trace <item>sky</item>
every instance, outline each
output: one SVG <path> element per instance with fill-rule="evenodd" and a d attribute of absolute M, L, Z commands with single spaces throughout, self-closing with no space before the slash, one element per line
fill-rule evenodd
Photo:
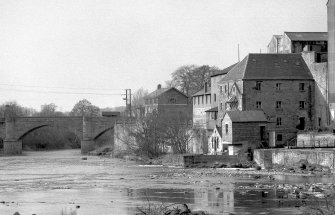
<path fill-rule="evenodd" d="M 266 52 L 266 47 L 274 34 L 281 34 L 285 31 L 327 31 L 327 19 L 326 0 L 251 0 L 112 0 L 12 0 L 0 2 L 0 104 L 10 101 L 16 101 L 21 105 L 39 110 L 42 104 L 56 103 L 59 111 L 70 111 L 79 100 L 85 98 L 100 108 L 125 105 L 122 95 L 127 88 L 133 92 L 142 87 L 151 91 L 155 90 L 158 84 L 163 84 L 171 78 L 171 73 L 181 66 L 191 64 L 216 66 L 222 69 L 238 61 L 237 47 L 239 43 L 241 60 L 249 53 Z"/>

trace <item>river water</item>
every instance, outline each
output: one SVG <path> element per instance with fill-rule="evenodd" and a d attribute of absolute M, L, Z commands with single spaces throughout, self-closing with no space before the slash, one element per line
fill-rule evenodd
<path fill-rule="evenodd" d="M 21 215 L 63 215 L 67 214 L 76 215 L 104 215 L 119 214 L 132 215 L 139 211 L 139 207 L 147 207 L 157 203 L 165 206 L 178 203 L 185 203 L 193 210 L 203 210 L 213 215 L 221 214 L 302 214 L 303 203 L 299 200 L 277 199 L 274 191 L 269 191 L 268 196 L 262 197 L 261 191 L 247 191 L 237 189 L 240 185 L 251 184 L 256 182 L 253 178 L 240 180 L 232 178 L 192 178 L 184 174 L 183 168 L 152 167 L 140 166 L 134 162 L 115 159 L 95 157 L 87 157 L 87 160 L 83 160 L 79 150 L 63 150 L 61 151 L 37 152 L 25 152 L 23 156 L 0 157 L 0 215 L 11 215 L 18 211 Z M 297 178 L 277 177 L 278 183 L 301 182 L 313 180 L 299 177 Z"/>

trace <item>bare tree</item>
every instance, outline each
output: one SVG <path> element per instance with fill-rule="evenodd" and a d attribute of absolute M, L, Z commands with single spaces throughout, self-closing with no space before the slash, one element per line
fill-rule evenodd
<path fill-rule="evenodd" d="M 135 117 L 139 117 L 144 115 L 145 102 L 144 98 L 149 94 L 147 90 L 143 88 L 139 88 L 132 96 L 132 106 L 133 114 Z"/>

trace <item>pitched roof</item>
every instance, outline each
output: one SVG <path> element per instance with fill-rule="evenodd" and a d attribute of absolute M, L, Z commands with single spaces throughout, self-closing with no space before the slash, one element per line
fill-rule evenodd
<path fill-rule="evenodd" d="M 326 32 L 284 32 L 289 38 L 292 41 L 328 41 L 328 33 Z"/>
<path fill-rule="evenodd" d="M 228 67 L 222 70 L 220 70 L 217 72 L 211 75 L 210 77 L 215 77 L 215 76 L 227 74 L 233 67 L 237 65 L 237 63 L 236 63 L 232 65 L 231 65 Z"/>
<path fill-rule="evenodd" d="M 206 95 L 211 94 L 211 87 L 208 87 L 207 90 L 207 92 L 205 92 L 205 89 L 202 89 L 196 93 L 191 96 L 193 96 Z"/>
<path fill-rule="evenodd" d="M 232 121 L 233 122 L 267 122 L 267 119 L 263 111 L 258 111 L 255 110 L 251 111 L 227 111 L 225 115 L 228 115 Z"/>
<path fill-rule="evenodd" d="M 313 77 L 308 67 L 302 57 L 300 53 L 296 54 L 250 54 L 246 57 L 225 76 L 219 83 L 229 80 L 289 80 L 313 80 Z"/>
<path fill-rule="evenodd" d="M 188 97 L 188 96 L 174 87 L 169 87 L 171 88 L 163 88 L 157 89 L 146 96 L 146 99 L 150 98 L 154 98 L 158 97 L 164 93 L 170 90 L 174 90 L 180 93 L 186 97 Z"/>

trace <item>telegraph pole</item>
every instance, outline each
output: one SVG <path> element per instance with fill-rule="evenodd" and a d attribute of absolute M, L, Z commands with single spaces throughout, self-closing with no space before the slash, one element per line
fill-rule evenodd
<path fill-rule="evenodd" d="M 127 115 L 131 116 L 130 117 L 132 116 L 131 109 L 131 89 L 125 89 L 126 93 L 121 95 L 125 95 L 125 98 L 122 99 L 126 101 L 126 116 Z M 128 115 L 127 113 L 128 111 L 129 113 Z"/>

